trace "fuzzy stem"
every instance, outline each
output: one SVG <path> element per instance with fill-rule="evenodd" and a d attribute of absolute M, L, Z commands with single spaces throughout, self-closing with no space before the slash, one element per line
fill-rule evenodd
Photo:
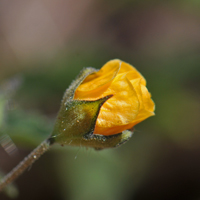
<path fill-rule="evenodd" d="M 9 184 L 15 180 L 19 176 L 30 166 L 42 155 L 50 148 L 50 144 L 49 140 L 46 140 L 43 142 L 35 149 L 26 157 L 11 171 L 2 179 L 0 181 L 0 192 Z"/>

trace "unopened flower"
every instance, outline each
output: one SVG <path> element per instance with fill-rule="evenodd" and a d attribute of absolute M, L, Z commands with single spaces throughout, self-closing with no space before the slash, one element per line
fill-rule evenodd
<path fill-rule="evenodd" d="M 51 143 L 57 142 L 63 145 L 88 146 L 96 149 L 100 149 L 118 146 L 128 140 L 132 135 L 134 126 L 154 114 L 155 105 L 151 98 L 151 96 L 146 87 L 146 81 L 142 75 L 132 66 L 120 60 L 116 59 L 108 62 L 98 71 L 92 68 L 87 68 L 81 72 L 80 76 L 76 79 L 66 91 L 63 98 L 52 136 L 50 137 Z"/>

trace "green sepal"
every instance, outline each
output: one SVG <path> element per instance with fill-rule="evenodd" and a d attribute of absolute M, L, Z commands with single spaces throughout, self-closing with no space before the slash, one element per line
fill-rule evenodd
<path fill-rule="evenodd" d="M 107 148 L 112 148 L 122 146 L 120 145 L 124 144 L 132 137 L 133 133 L 133 129 L 131 130 L 126 130 L 121 133 L 113 135 L 107 136 L 95 134 L 87 135 L 86 134 L 81 143 L 84 146 L 91 147 L 95 149 L 96 150 L 101 150 Z"/>
<path fill-rule="evenodd" d="M 74 144 L 74 142 L 79 146 L 81 145 L 81 141 L 84 137 L 86 135 L 91 134 L 94 130 L 96 122 L 100 109 L 104 102 L 112 96 L 113 95 L 110 95 L 95 101 L 80 101 L 76 100 L 68 101 L 66 105 L 61 107 L 56 121 L 55 124 L 53 132 L 50 138 L 51 143 L 54 142 L 59 143 L 62 145 Z"/>

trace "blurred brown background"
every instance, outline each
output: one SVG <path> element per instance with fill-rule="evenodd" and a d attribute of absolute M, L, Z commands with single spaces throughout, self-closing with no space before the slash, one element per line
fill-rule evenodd
<path fill-rule="evenodd" d="M 117 149 L 105 150 L 98 152 L 90 149 L 70 147 L 63 147 L 56 146 L 38 161 L 15 182 L 16 190 L 0 195 L 0 200 L 6 200 L 13 198 L 23 200 L 38 200 L 42 199 L 55 200 L 86 200 L 90 199 L 99 200 L 152 200 L 179 200 L 200 200 L 200 92 L 200 0 L 149 1 L 125 0 L 96 1 L 86 0 L 82 1 L 62 0 L 8 1 L 0 0 L 0 142 L 0 167 L 3 172 L 8 172 L 26 155 L 50 134 L 64 91 L 83 67 L 91 66 L 99 69 L 109 59 L 118 58 L 134 65 L 144 76 L 147 80 L 147 86 L 156 104 L 156 116 L 149 119 L 136 126 L 135 134 L 127 144 Z"/>

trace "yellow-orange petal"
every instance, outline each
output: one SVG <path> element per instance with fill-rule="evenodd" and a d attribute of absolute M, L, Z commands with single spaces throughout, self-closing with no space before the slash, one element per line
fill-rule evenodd
<path fill-rule="evenodd" d="M 135 79 L 137 80 L 132 80 L 131 82 L 137 93 L 139 101 L 140 101 L 140 107 L 139 112 L 137 116 L 134 120 L 130 125 L 131 126 L 133 126 L 139 123 L 149 117 L 154 115 L 155 105 L 151 98 L 151 95 L 145 86 L 141 84 L 141 80 L 139 79 Z"/>
<path fill-rule="evenodd" d="M 132 73 L 127 75 L 127 78 L 130 80 L 138 78 L 141 78 L 141 83 L 144 85 L 146 85 L 146 81 L 144 77 L 142 76 L 140 72 L 138 72 L 136 68 L 129 64 L 121 60 L 117 59 L 115 59 L 108 61 L 102 68 L 102 69 L 105 68 L 109 71 L 110 70 L 114 67 L 116 66 L 120 66 L 120 70 L 119 70 L 118 74 L 130 72 L 132 72 Z"/>
<path fill-rule="evenodd" d="M 127 73 L 128 71 L 127 78 L 130 80 L 132 80 L 140 78 L 141 80 L 141 84 L 145 85 L 146 87 L 146 81 L 144 77 L 138 72 L 136 68 L 129 64 L 120 60 L 117 60 L 116 58 L 115 62 L 117 61 L 120 65 L 121 69 L 120 67 L 119 74 L 122 73 Z"/>
<path fill-rule="evenodd" d="M 135 89 L 138 96 L 138 98 L 140 102 L 140 110 L 142 109 L 147 110 L 151 112 L 153 112 L 155 108 L 155 106 L 153 100 L 152 102 L 151 95 L 146 87 L 142 84 L 141 83 L 141 79 L 130 80 L 131 83 Z"/>
<path fill-rule="evenodd" d="M 139 100 L 140 104 L 140 109 L 139 107 L 140 110 L 144 108 L 143 97 L 141 87 L 141 80 L 139 77 L 138 79 L 130 80 L 130 81 L 134 88 L 137 94 L 137 96 Z"/>
<path fill-rule="evenodd" d="M 95 127 L 94 134 L 104 135 L 106 136 L 113 135 L 119 133 L 120 133 L 125 130 L 130 129 L 134 126 L 133 125 L 127 124 L 125 125 L 123 125 L 111 127 L 110 128 L 97 126 Z"/>
<path fill-rule="evenodd" d="M 104 91 L 108 90 L 107 89 L 110 85 L 113 79 L 114 79 L 118 72 L 120 68 L 119 65 L 116 65 L 111 68 L 110 66 L 106 66 L 102 68 L 97 72 L 92 74 L 87 77 L 86 78 L 78 88 L 76 89 L 74 99 L 85 100 L 95 100 L 103 97 L 102 95 Z"/>
<path fill-rule="evenodd" d="M 154 112 L 155 108 L 155 105 L 152 99 L 151 100 L 151 95 L 148 90 L 145 86 L 141 85 L 141 89 L 142 93 L 143 101 L 145 109 L 146 110 L 153 112 Z"/>
<path fill-rule="evenodd" d="M 101 109 L 98 117 L 97 120 L 95 128 L 94 133 L 95 134 L 109 135 L 116 134 L 116 127 L 122 126 L 126 125 L 130 123 L 135 119 L 138 114 L 139 108 L 140 106 L 138 98 L 135 90 L 129 80 L 127 79 L 125 74 L 118 74 L 111 84 L 109 88 L 103 95 L 107 96 L 107 95 L 111 94 L 115 95 L 106 102 L 104 104 Z M 117 134 L 121 131 L 119 128 Z"/>

